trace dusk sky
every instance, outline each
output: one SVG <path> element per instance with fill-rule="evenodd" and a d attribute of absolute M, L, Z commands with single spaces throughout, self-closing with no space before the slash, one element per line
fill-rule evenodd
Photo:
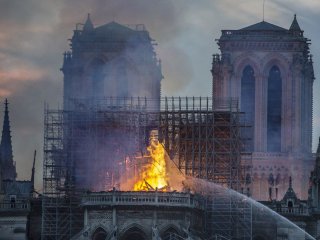
<path fill-rule="evenodd" d="M 71 38 L 76 23 L 83 23 L 86 19 L 87 13 L 91 13 L 91 18 L 95 26 L 101 25 L 114 20 L 122 24 L 144 24 L 152 37 L 158 44 L 156 51 L 162 62 L 164 78 L 162 84 L 162 96 L 211 96 L 211 76 L 210 71 L 212 54 L 219 52 L 215 40 L 220 37 L 221 29 L 239 29 L 258 22 L 262 20 L 262 0 L 90 0 L 0 0 L 0 99 L 3 103 L 6 97 L 9 101 L 14 158 L 17 164 L 18 179 L 26 180 L 30 178 L 33 155 L 34 149 L 38 151 L 36 170 L 37 189 L 41 191 L 42 173 L 44 104 L 48 103 L 50 108 L 61 108 L 62 98 L 63 75 L 59 70 L 62 64 L 62 53 L 69 49 L 69 43 L 67 39 Z M 311 50 L 314 61 L 315 77 L 319 78 L 320 70 L 320 27 L 320 0 L 265 0 L 265 21 L 272 23 L 285 28 L 289 28 L 295 12 L 301 28 L 305 31 L 304 35 L 312 41 Z M 316 150 L 320 129 L 320 106 L 319 102 L 320 84 L 317 78 L 314 84 L 314 120 L 313 149 Z M 0 111 L 0 120 L 2 125 L 3 112 Z"/>

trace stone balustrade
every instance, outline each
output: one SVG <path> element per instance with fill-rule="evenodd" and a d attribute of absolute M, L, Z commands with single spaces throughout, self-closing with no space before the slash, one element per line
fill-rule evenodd
<path fill-rule="evenodd" d="M 120 206 L 130 205 L 131 206 L 153 206 L 176 207 L 182 207 L 204 209 L 203 199 L 200 196 L 189 193 L 167 192 L 153 191 L 144 192 L 142 191 L 138 192 L 134 191 L 130 192 L 114 191 L 109 192 L 89 193 L 82 197 L 81 206 L 95 206 L 99 205 Z"/>
<path fill-rule="evenodd" d="M 0 203 L 0 211 L 21 210 L 29 210 L 30 208 L 29 203 L 27 202 L 20 202 L 22 201 L 15 202 L 5 201 Z"/>
<path fill-rule="evenodd" d="M 283 206 L 280 208 L 273 208 L 273 210 L 274 210 L 282 215 L 288 215 L 302 216 L 306 216 L 310 215 L 307 207 L 283 207 Z"/>

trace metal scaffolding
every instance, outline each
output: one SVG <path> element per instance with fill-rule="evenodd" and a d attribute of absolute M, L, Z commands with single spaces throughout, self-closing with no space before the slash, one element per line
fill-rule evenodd
<path fill-rule="evenodd" d="M 238 119 L 240 114 L 237 111 L 237 101 L 230 100 L 220 101 L 217 103 L 208 98 L 194 98 L 176 99 L 172 98 L 170 102 L 166 98 L 165 105 L 165 110 L 160 112 L 160 137 L 164 140 L 165 146 L 169 151 L 171 159 L 177 162 L 178 167 L 187 175 L 195 177 L 209 180 L 233 189 L 239 189 L 240 150 L 240 142 L 239 131 L 240 127 Z"/>
<path fill-rule="evenodd" d="M 73 187 L 69 185 L 69 177 L 68 175 L 70 167 L 68 160 L 67 153 L 64 148 L 64 128 L 66 127 L 64 119 L 64 115 L 62 111 L 50 111 L 46 109 L 45 114 L 44 158 L 43 179 L 44 188 L 42 206 L 42 239 L 67 239 L 80 229 L 81 225 L 81 211 L 79 211 L 79 199 Z"/>
<path fill-rule="evenodd" d="M 44 191 L 42 226 L 42 239 L 69 239 L 82 228 L 82 215 L 78 207 L 81 192 L 86 190 L 97 191 L 104 191 L 114 187 L 118 188 L 119 178 L 123 170 L 123 164 L 126 160 L 138 155 L 143 155 L 149 140 L 149 132 L 154 129 L 159 130 L 159 140 L 163 142 L 165 147 L 171 158 L 182 172 L 187 175 L 211 181 L 225 187 L 240 191 L 246 191 L 249 187 L 248 175 L 250 171 L 250 157 L 245 157 L 246 161 L 241 161 L 241 153 L 242 145 L 240 133 L 241 124 L 237 101 L 233 99 L 189 98 L 175 98 L 163 98 L 159 100 L 138 98 L 106 98 L 99 101 L 73 100 L 74 111 L 57 111 L 45 109 L 44 169 L 44 175 L 43 179 Z M 250 239 L 251 229 L 251 215 L 250 206 L 234 196 L 229 190 L 226 194 L 216 189 L 207 199 L 206 230 L 210 236 L 218 234 L 228 238 Z"/>
<path fill-rule="evenodd" d="M 241 140 L 241 128 L 247 127 L 244 123 L 240 123 L 240 114 L 237 100 L 233 99 L 219 99 L 203 98 L 199 98 L 175 98 L 165 99 L 162 111 L 160 113 L 160 139 L 162 139 L 171 158 L 183 173 L 190 176 L 207 180 L 226 188 L 212 186 L 212 190 L 208 189 L 209 195 L 207 199 L 206 224 L 206 231 L 211 235 L 221 235 L 230 239 L 234 237 L 241 239 L 251 239 L 251 205 L 242 201 L 243 199 L 233 192 L 225 189 L 228 188 L 237 191 L 248 192 L 250 185 L 249 181 L 251 168 L 250 155 L 246 154 L 245 159 L 241 161 L 244 144 Z"/>
<path fill-rule="evenodd" d="M 117 186 L 123 163 L 128 159 L 140 152 L 144 151 L 148 140 L 147 130 L 151 127 L 156 127 L 153 118 L 154 114 L 146 112 L 147 99 L 115 99 L 109 98 L 101 102 L 89 102 L 77 101 L 73 111 L 65 111 L 45 110 L 44 166 L 44 174 L 43 178 L 44 192 L 42 219 L 42 239 L 69 239 L 82 228 L 82 213 L 78 207 L 81 194 L 85 191 L 105 191 Z"/>

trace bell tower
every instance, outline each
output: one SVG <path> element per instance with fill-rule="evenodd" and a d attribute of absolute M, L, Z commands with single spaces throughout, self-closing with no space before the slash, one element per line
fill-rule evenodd
<path fill-rule="evenodd" d="M 218 42 L 222 54 L 214 55 L 212 67 L 213 87 L 213 97 L 231 97 L 239 99 L 241 112 L 243 112 L 243 120 L 253 128 L 243 129 L 241 133 L 246 140 L 245 152 L 252 152 L 253 166 L 253 183 L 252 196 L 258 200 L 268 200 L 268 192 L 281 199 L 284 195 L 289 182 L 289 176 L 295 176 L 294 188 L 300 199 L 307 199 L 307 193 L 305 187 L 308 183 L 308 177 L 313 165 L 312 150 L 312 116 L 314 75 L 312 57 L 309 51 L 310 40 L 306 38 L 298 23 L 295 15 L 289 30 L 264 21 L 238 30 L 222 30 L 222 34 Z"/>
<path fill-rule="evenodd" d="M 71 40 L 71 47 L 70 51 L 64 53 L 63 65 L 61 69 L 64 75 L 64 109 L 71 109 L 75 107 L 74 104 L 76 99 L 95 100 L 102 99 L 107 97 L 118 98 L 128 98 L 135 97 L 159 99 L 154 107 L 159 109 L 160 103 L 160 83 L 163 77 L 161 71 L 161 65 L 154 50 L 154 43 L 144 25 L 126 26 L 115 22 L 111 22 L 101 26 L 94 27 L 89 15 L 84 25 L 78 24 Z"/>

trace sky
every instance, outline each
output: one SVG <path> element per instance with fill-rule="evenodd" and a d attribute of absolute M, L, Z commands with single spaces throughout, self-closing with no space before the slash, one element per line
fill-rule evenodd
<path fill-rule="evenodd" d="M 87 13 L 91 13 L 91 18 L 95 26 L 101 25 L 114 20 L 122 24 L 144 24 L 152 37 L 157 42 L 156 51 L 161 60 L 164 78 L 162 82 L 162 96 L 211 96 L 211 69 L 212 54 L 219 53 L 215 40 L 220 37 L 222 29 L 239 29 L 261 21 L 263 0 L 93 0 L 89 1 L 81 0 L 0 0 L 0 101 L 4 102 L 7 97 L 9 102 L 14 158 L 17 166 L 18 179 L 25 180 L 30 179 L 34 149 L 37 150 L 36 176 L 37 188 L 41 192 L 42 173 L 44 113 L 44 107 L 47 103 L 51 109 L 61 108 L 62 98 L 63 75 L 59 70 L 62 64 L 62 55 L 64 51 L 69 50 L 69 40 L 72 36 L 76 23 L 84 23 Z M 319 42 L 320 0 L 265 0 L 265 20 L 269 22 L 288 29 L 296 13 L 301 28 L 305 31 L 305 36 L 312 40 L 311 52 L 314 56 L 315 77 L 320 78 L 320 46 Z M 316 149 L 320 132 L 320 109 L 319 98 L 320 82 L 316 79 L 314 86 L 314 122 L 313 149 Z M 3 118 L 3 111 L 0 111 L 0 123 Z"/>

